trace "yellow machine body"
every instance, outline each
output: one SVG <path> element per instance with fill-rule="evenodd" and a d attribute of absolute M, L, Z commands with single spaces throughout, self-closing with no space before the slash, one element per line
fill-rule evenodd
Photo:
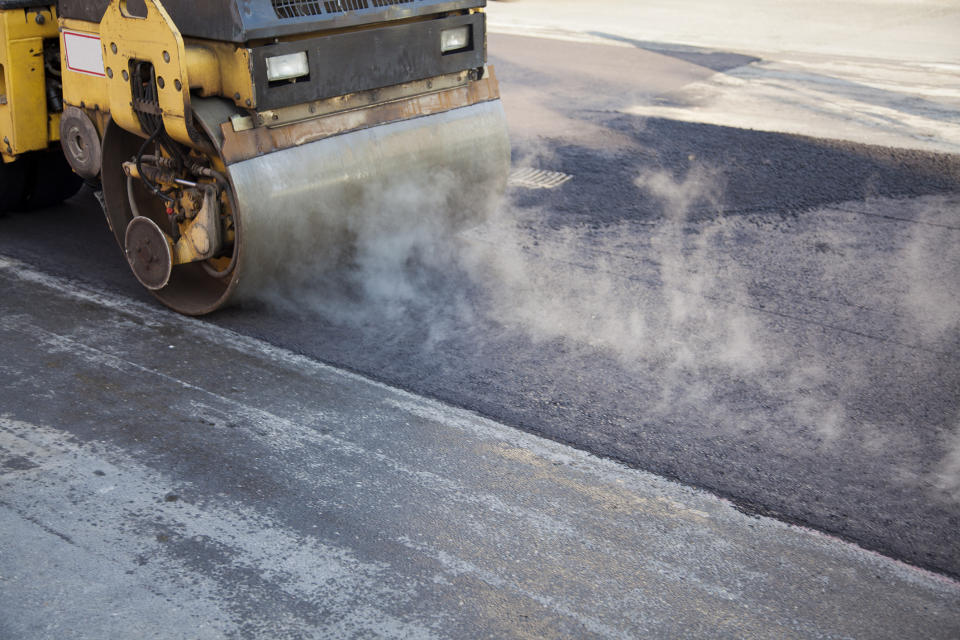
<path fill-rule="evenodd" d="M 31 151 L 46 150 L 51 141 L 59 140 L 59 114 L 48 114 L 44 62 L 44 41 L 58 36 L 58 26 L 55 6 L 30 10 L 12 9 L 0 11 L 0 144 L 4 162 L 11 162 L 19 155 Z"/>

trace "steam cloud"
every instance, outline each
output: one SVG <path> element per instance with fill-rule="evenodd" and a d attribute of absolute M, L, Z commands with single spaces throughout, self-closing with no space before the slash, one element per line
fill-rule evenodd
<path fill-rule="evenodd" d="M 354 325 L 415 322 L 423 349 L 438 349 L 448 339 L 484 341 L 497 332 L 525 335 L 535 343 L 558 341 L 577 351 L 590 350 L 616 360 L 623 369 L 655 381 L 656 397 L 645 399 L 644 411 L 655 418 L 669 416 L 683 406 L 694 406 L 714 430 L 752 431 L 788 442 L 790 435 L 769 432 L 770 424 L 793 424 L 813 447 L 858 446 L 869 455 L 909 437 L 903 426 L 922 415 L 921 399 L 905 397 L 905 415 L 883 415 L 870 407 L 883 407 L 891 388 L 910 387 L 899 365 L 918 362 L 915 349 L 957 349 L 960 309 L 960 244 L 949 222 L 950 202 L 937 197 L 921 199 L 907 244 L 863 252 L 862 228 L 852 228 L 829 207 L 802 220 L 786 217 L 771 222 L 770 214 L 729 216 L 722 211 L 723 174 L 714 168 L 695 165 L 683 176 L 651 171 L 636 177 L 637 197 L 656 204 L 662 215 L 651 220 L 622 222 L 598 229 L 568 226 L 547 229 L 542 212 L 490 203 L 474 228 L 446 215 L 460 187 L 451 175 L 366 190 L 361 201 L 365 213 L 341 221 L 352 241 L 350 254 L 306 269 L 287 291 L 274 290 L 269 299 L 299 313 L 306 307 L 329 322 Z M 913 459 L 890 471 L 906 482 L 931 484 L 950 500 L 960 500 L 960 425 L 931 424 L 945 434 L 942 460 L 921 465 Z M 958 381 L 929 367 L 930 395 L 948 396 Z M 733 388 L 761 397 L 754 411 L 744 412 L 742 403 L 726 401 Z M 858 347 L 858 340 L 886 342 L 890 356 L 877 359 Z M 888 231 L 881 226 L 866 227 L 878 237 Z M 835 331 L 850 339 L 838 343 Z"/>

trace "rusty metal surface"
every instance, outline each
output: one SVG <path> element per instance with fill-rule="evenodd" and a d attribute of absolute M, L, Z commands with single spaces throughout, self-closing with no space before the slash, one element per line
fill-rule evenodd
<path fill-rule="evenodd" d="M 364 108 L 383 103 L 390 102 L 467 85 L 477 75 L 475 70 L 462 71 L 370 90 L 351 93 L 274 109 L 258 109 L 255 116 L 246 116 L 250 129 L 256 124 L 270 127 L 285 126 L 290 124 L 340 112 Z"/>
<path fill-rule="evenodd" d="M 457 87 L 364 108 L 337 113 L 277 128 L 262 127 L 236 132 L 230 123 L 221 124 L 223 143 L 221 153 L 226 163 L 232 164 L 288 148 L 299 146 L 348 132 L 419 117 L 443 113 L 458 108 L 499 99 L 499 90 L 493 69 L 489 68 L 485 78 L 465 86 Z"/>

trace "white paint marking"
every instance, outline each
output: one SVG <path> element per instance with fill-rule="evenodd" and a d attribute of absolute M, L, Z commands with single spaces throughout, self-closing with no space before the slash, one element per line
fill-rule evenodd
<path fill-rule="evenodd" d="M 100 37 L 95 34 L 62 30 L 65 53 L 65 64 L 68 70 L 88 75 L 100 77 L 105 77 Z"/>

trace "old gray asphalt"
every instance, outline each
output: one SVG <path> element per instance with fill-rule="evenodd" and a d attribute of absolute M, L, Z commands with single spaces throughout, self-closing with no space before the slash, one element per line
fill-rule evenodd
<path fill-rule="evenodd" d="M 244 336 L 34 270 L 23 263 L 0 258 L 4 394 L 0 428 L 1 633 L 5 638 L 425 637 L 955 637 L 960 629 L 960 585 L 808 530 L 744 514 L 723 500 L 348 373 Z"/>

